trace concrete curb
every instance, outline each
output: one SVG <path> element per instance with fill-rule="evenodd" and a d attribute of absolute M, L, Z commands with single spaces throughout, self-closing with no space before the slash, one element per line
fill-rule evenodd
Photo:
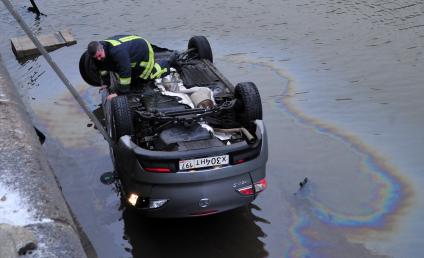
<path fill-rule="evenodd" d="M 48 163 L 24 105 L 18 94 L 0 57 L 0 178 L 0 183 L 18 193 L 26 201 L 24 206 L 33 218 L 29 224 L 19 225 L 34 234 L 37 244 L 37 248 L 28 257 L 58 258 L 67 257 L 76 257 L 80 258 L 91 257 L 97 257 L 90 243 L 74 219 L 61 191 L 58 181 Z M 10 249 L 5 246 L 0 242 L 0 249 Z M 0 211 L 0 224 L 2 220 L 3 215 Z M 14 256 L 9 257 L 17 257 L 17 252 Z M 16 252 L 18 247 L 14 246 Z M 10 224 L 15 224 L 12 220 Z M 2 202 L 0 203 L 1 210 Z"/>

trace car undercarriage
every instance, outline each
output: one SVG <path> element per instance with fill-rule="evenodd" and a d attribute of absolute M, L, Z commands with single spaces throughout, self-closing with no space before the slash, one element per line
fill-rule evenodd
<path fill-rule="evenodd" d="M 253 82 L 243 82 L 233 86 L 217 69 L 213 64 L 212 52 L 208 40 L 202 36 L 195 36 L 190 39 L 187 50 L 178 53 L 178 57 L 169 74 L 159 79 L 147 81 L 133 81 L 129 94 L 119 95 L 111 99 L 107 98 L 116 83 L 116 76 L 110 72 L 110 87 L 102 89 L 102 106 L 105 119 L 105 127 L 115 144 L 110 147 L 111 155 L 117 175 L 122 196 L 126 203 L 148 215 L 158 217 L 180 217 L 209 215 L 251 203 L 266 186 L 265 175 L 265 167 L 267 159 L 267 142 L 265 126 L 262 120 L 262 107 L 259 91 Z M 102 85 L 90 64 L 90 59 L 83 55 L 80 62 L 81 75 L 89 84 L 97 86 Z M 160 61 L 169 57 L 176 52 L 154 46 L 155 60 Z"/>
<path fill-rule="evenodd" d="M 132 121 L 128 120 L 129 125 L 126 129 L 133 126 L 133 130 L 129 129 L 135 143 L 142 147 L 150 150 L 171 151 L 189 149 L 191 145 L 195 147 L 201 140 L 204 147 L 221 146 L 228 145 L 245 140 L 251 143 L 255 140 L 254 132 L 250 133 L 248 129 L 255 130 L 254 124 L 243 124 L 242 117 L 238 115 L 243 107 L 239 100 L 235 98 L 228 88 L 224 86 L 218 78 L 214 78 L 210 70 L 206 70 L 207 64 L 199 62 L 188 67 L 183 64 L 184 69 L 180 75 L 175 71 L 166 77 L 144 85 L 138 89 L 134 89 L 131 94 L 127 95 L 127 101 L 123 100 L 112 102 L 112 110 L 121 109 L 128 105 L 131 112 Z M 192 78 L 193 70 L 196 70 L 197 76 L 204 80 L 200 83 Z M 118 137 L 124 133 L 117 132 Z M 194 141 L 198 142 L 195 144 L 189 144 Z M 117 126 L 126 127 L 120 124 Z M 199 66 L 204 68 L 199 70 Z M 209 78 L 208 82 L 204 78 Z"/>

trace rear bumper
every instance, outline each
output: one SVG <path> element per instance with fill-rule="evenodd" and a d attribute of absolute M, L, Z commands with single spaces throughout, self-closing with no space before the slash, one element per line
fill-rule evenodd
<path fill-rule="evenodd" d="M 168 200 L 162 207 L 154 209 L 146 207 L 138 207 L 138 210 L 145 215 L 155 217 L 180 217 L 203 216 L 222 212 L 246 205 L 253 201 L 257 195 L 242 196 L 236 189 L 240 186 L 250 185 L 252 182 L 249 172 L 241 175 L 200 183 L 146 185 L 135 182 L 127 187 L 127 196 L 134 193 L 139 194 L 145 192 L 147 186 L 149 190 L 150 194 L 138 198 L 146 198 L 147 205 L 151 200 Z M 250 172 L 253 173 L 265 174 L 265 167 Z"/>
<path fill-rule="evenodd" d="M 115 151 L 115 164 L 120 176 L 123 189 L 126 198 L 135 193 L 146 205 L 153 200 L 168 200 L 161 208 L 151 209 L 145 206 L 137 206 L 140 210 L 148 216 L 161 217 L 185 217 L 214 214 L 249 204 L 256 198 L 256 194 L 247 196 L 240 194 L 237 189 L 250 185 L 264 178 L 268 152 L 266 131 L 262 121 L 258 121 L 258 133 L 261 137 L 259 155 L 255 158 L 240 164 L 216 168 L 205 169 L 193 172 L 159 173 L 145 172 L 138 159 L 142 155 L 153 155 L 153 158 L 174 158 L 171 154 L 183 158 L 189 157 L 194 154 L 189 152 L 179 153 L 170 153 L 156 152 L 168 157 L 155 157 L 154 152 L 141 149 L 131 142 L 128 136 L 122 136 Z M 234 146 L 233 150 L 229 148 L 217 150 L 209 149 L 194 152 L 196 156 L 201 155 L 209 156 L 225 154 L 242 146 Z"/>

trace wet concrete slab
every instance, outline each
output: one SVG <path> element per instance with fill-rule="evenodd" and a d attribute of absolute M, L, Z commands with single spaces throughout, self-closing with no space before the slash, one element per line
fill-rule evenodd
<path fill-rule="evenodd" d="M 43 47 L 48 51 L 52 51 L 62 47 L 72 45 L 77 43 L 73 37 L 70 31 L 66 29 L 64 30 L 48 34 L 44 34 L 37 37 Z M 40 54 L 37 48 L 28 36 L 24 36 L 20 37 L 11 38 L 12 49 L 15 55 L 19 59 L 26 57 L 34 56 Z"/>

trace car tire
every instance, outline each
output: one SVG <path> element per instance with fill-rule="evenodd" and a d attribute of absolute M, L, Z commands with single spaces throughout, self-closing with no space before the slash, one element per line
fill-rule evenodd
<path fill-rule="evenodd" d="M 128 102 L 127 96 L 117 96 L 111 99 L 111 126 L 112 140 L 116 142 L 120 139 L 119 138 L 125 135 L 129 135 L 132 136 L 134 131 L 133 126 L 131 111 Z"/>
<path fill-rule="evenodd" d="M 202 59 L 206 59 L 213 63 L 213 56 L 211 48 L 209 42 L 205 36 L 194 36 L 189 40 L 188 45 L 188 49 L 194 49 L 196 50 L 196 54 Z"/>
<path fill-rule="evenodd" d="M 93 60 L 88 55 L 87 51 L 85 51 L 81 56 L 79 63 L 79 70 L 81 75 L 85 82 L 86 82 L 90 85 L 95 86 L 101 86 L 101 79 L 96 66 Z"/>
<path fill-rule="evenodd" d="M 260 95 L 258 90 L 256 86 L 253 82 L 243 82 L 237 84 L 235 88 L 235 96 L 237 100 L 237 108 L 238 119 L 243 126 L 248 127 L 254 121 L 258 119 L 262 119 L 263 114 L 262 113 L 262 107 Z"/>

